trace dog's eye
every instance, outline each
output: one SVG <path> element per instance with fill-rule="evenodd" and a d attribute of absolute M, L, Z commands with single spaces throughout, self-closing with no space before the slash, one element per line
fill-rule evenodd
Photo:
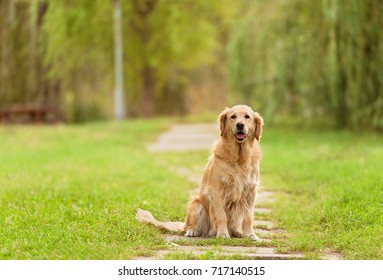
<path fill-rule="evenodd" d="M 247 119 L 249 119 L 251 117 L 248 115 L 243 116 Z"/>
<path fill-rule="evenodd" d="M 232 119 L 236 119 L 236 115 L 232 115 L 230 118 Z"/>

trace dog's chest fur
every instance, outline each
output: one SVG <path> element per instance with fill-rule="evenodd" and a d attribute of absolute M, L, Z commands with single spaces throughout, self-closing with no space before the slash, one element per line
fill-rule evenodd
<path fill-rule="evenodd" d="M 220 178 L 221 185 L 224 189 L 225 196 L 225 200 L 229 200 L 235 202 L 239 202 L 244 199 L 248 197 L 249 193 L 255 192 L 256 185 L 258 179 L 256 175 L 257 174 L 255 166 L 249 166 L 246 168 L 237 164 L 233 167 L 235 168 L 231 167 L 226 169 L 226 174 Z"/>
<path fill-rule="evenodd" d="M 219 194 L 220 199 L 222 199 L 226 205 L 231 204 L 246 204 L 255 197 L 256 187 L 259 180 L 258 176 L 259 172 L 259 161 L 261 157 L 261 151 L 258 144 L 252 145 L 253 144 L 244 145 L 245 149 L 238 149 L 238 146 L 231 146 L 221 140 L 218 140 L 213 150 L 213 153 L 208 162 L 205 172 L 201 188 L 202 193 L 210 201 L 213 199 L 212 192 Z"/>

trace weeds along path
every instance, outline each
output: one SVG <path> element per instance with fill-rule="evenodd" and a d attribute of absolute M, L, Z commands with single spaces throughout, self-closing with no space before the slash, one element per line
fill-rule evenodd
<path fill-rule="evenodd" d="M 144 257 L 141 259 L 172 259 L 176 258 L 181 259 L 303 259 L 304 255 L 297 253 L 290 253 L 282 248 L 276 248 L 277 240 L 283 238 L 288 238 L 288 233 L 284 230 L 279 228 L 275 228 L 274 224 L 270 217 L 272 213 L 272 206 L 275 200 L 275 193 L 266 190 L 267 188 L 260 187 L 257 191 L 254 226 L 256 234 L 262 238 L 263 242 L 250 242 L 244 239 L 229 240 L 223 244 L 220 242 L 215 242 L 214 238 L 192 238 L 181 235 L 164 234 L 163 236 L 169 249 L 156 251 L 152 257 Z M 218 124 L 180 124 L 173 126 L 159 137 L 156 143 L 150 145 L 148 148 L 151 152 L 182 152 L 202 150 L 210 150 L 214 141 L 219 134 Z M 192 171 L 184 167 L 169 166 L 169 168 L 193 182 L 199 184 L 202 174 L 196 174 Z"/>

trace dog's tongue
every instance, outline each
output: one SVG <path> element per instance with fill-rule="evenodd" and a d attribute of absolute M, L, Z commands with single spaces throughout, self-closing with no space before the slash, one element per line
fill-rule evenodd
<path fill-rule="evenodd" d="M 243 133 L 237 133 L 236 136 L 236 138 L 241 140 L 245 138 L 246 135 Z"/>

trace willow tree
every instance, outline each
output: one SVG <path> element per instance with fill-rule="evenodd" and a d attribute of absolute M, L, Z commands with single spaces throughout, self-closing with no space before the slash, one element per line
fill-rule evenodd
<path fill-rule="evenodd" d="M 246 80 L 236 78 L 231 84 L 247 98 L 250 94 L 253 99 L 263 103 L 272 116 L 299 116 L 301 120 L 320 119 L 332 122 L 339 127 L 371 127 L 377 129 L 383 129 L 383 106 L 382 77 L 379 73 L 383 66 L 383 35 L 382 31 L 383 21 L 383 2 L 376 0 L 359 1 L 355 0 L 328 0 L 316 1 L 281 0 L 277 1 L 255 1 L 251 3 L 247 16 L 242 18 L 234 28 L 229 51 L 232 65 L 239 65 L 248 70 Z M 230 67 L 231 77 L 241 76 L 236 68 Z M 238 55 L 245 47 L 247 48 L 245 57 Z M 254 86 L 246 93 L 246 86 L 250 84 Z"/>
<path fill-rule="evenodd" d="M 129 106 L 128 113 L 151 117 L 154 112 L 154 104 L 169 79 L 177 79 L 195 67 L 215 59 L 214 52 L 218 48 L 217 39 L 218 33 L 216 23 L 225 1 L 179 1 L 134 0 L 121 2 L 124 16 L 123 22 L 125 87 L 128 94 L 126 99 Z M 113 30 L 112 15 L 112 1 L 97 0 L 93 1 L 80 0 L 80 1 L 58 0 L 51 2 L 43 26 L 46 49 L 45 63 L 50 67 L 50 75 L 59 78 L 72 97 L 66 99 L 75 103 L 82 102 L 78 93 L 87 83 L 94 93 L 96 90 L 104 92 L 111 83 Z"/>
<path fill-rule="evenodd" d="M 5 104 L 13 102 L 21 102 L 24 98 L 30 100 L 36 93 L 34 81 L 30 79 L 29 71 L 33 68 L 35 54 L 34 33 L 38 27 L 35 21 L 29 15 L 29 5 L 24 1 L 14 1 L 6 0 L 0 2 L 0 102 Z"/>
<path fill-rule="evenodd" d="M 218 47 L 218 33 L 217 18 L 221 17 L 223 8 L 228 1 L 175 1 L 163 1 L 151 0 L 147 1 L 133 0 L 132 5 L 128 7 L 127 46 L 127 61 L 134 61 L 129 75 L 136 76 L 141 83 L 140 99 L 143 116 L 151 116 L 154 112 L 154 103 L 157 94 L 161 94 L 161 90 L 169 79 L 177 83 L 185 73 L 202 64 L 208 63 L 216 59 L 214 52 Z"/>

